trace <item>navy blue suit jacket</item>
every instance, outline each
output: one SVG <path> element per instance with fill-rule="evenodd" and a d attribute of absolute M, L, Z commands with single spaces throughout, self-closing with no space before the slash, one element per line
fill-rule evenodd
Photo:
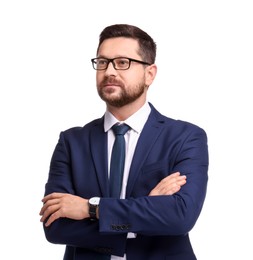
<path fill-rule="evenodd" d="M 86 198 L 97 196 L 101 197 L 99 210 L 100 214 L 99 222 L 86 219 L 79 221 L 63 218 L 58 219 L 48 227 L 44 227 L 46 237 L 49 242 L 66 245 L 64 260 L 98 259 L 97 254 L 112 254 L 121 256 L 126 252 L 128 260 L 159 260 L 163 259 L 178 260 L 192 260 L 196 259 L 187 233 L 192 229 L 199 216 L 205 199 L 208 177 L 208 154 L 207 139 L 205 131 L 197 126 L 187 122 L 171 119 L 162 115 L 150 104 L 151 112 L 138 141 L 131 166 L 127 187 L 125 200 L 109 198 L 107 151 L 107 135 L 103 127 L 104 118 L 97 119 L 82 127 L 75 127 L 62 132 L 53 154 L 50 166 L 49 178 L 46 184 L 45 195 L 55 192 L 70 193 Z M 149 192 L 165 177 L 177 171 L 187 176 L 187 182 L 178 193 L 171 196 L 148 196 Z M 136 239 L 127 239 L 127 232 L 137 233 Z"/>

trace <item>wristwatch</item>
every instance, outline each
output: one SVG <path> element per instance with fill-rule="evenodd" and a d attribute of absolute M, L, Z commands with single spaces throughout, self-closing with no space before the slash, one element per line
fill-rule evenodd
<path fill-rule="evenodd" d="M 89 204 L 89 211 L 90 219 L 93 220 L 97 220 L 97 208 L 99 207 L 100 197 L 93 197 L 91 198 L 90 198 L 88 202 Z"/>

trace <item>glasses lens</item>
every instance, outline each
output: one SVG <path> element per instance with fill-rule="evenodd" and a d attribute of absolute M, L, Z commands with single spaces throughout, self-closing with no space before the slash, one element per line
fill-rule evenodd
<path fill-rule="evenodd" d="M 100 58 L 95 59 L 93 61 L 93 65 L 94 69 L 99 70 L 103 70 L 107 68 L 108 60 Z"/>
<path fill-rule="evenodd" d="M 121 70 L 125 70 L 129 68 L 130 64 L 130 60 L 126 58 L 116 58 L 115 57 L 114 62 L 115 69 Z"/>

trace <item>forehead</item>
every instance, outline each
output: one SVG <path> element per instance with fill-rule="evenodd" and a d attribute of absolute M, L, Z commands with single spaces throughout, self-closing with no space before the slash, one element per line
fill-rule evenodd
<path fill-rule="evenodd" d="M 122 37 L 116 37 L 118 38 L 113 38 L 104 40 L 102 44 L 100 46 L 98 52 L 98 56 L 103 56 L 107 58 L 122 57 L 124 57 L 139 58 L 138 51 L 139 48 L 138 41 L 134 39 Z"/>

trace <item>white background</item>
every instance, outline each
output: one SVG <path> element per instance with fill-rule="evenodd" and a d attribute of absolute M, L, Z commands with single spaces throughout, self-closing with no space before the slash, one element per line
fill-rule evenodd
<path fill-rule="evenodd" d="M 201 215 L 191 234 L 192 243 L 199 260 L 253 259 L 252 244 L 252 169 L 253 153 L 252 128 L 253 46 L 253 15 L 252 1 L 238 0 L 186 1 L 154 1 L 148 0 L 108 1 L 20 0 L 1 0 L 0 5 L 0 166 L 1 173 L 0 206 L 1 243 L 0 259 L 56 260 L 62 259 L 64 246 L 50 244 L 45 239 L 39 215 L 50 159 L 60 131 L 73 126 L 83 125 L 92 119 L 102 116 L 105 108 L 104 104 L 97 95 L 95 84 L 95 71 L 92 69 L 90 59 L 95 57 L 99 34 L 105 26 L 117 23 L 127 23 L 136 25 L 148 32 L 157 43 L 158 49 L 157 57 L 158 75 L 150 89 L 148 98 L 158 110 L 167 116 L 192 122 L 204 128 L 208 134 L 210 155 L 209 184 L 206 201 Z"/>

